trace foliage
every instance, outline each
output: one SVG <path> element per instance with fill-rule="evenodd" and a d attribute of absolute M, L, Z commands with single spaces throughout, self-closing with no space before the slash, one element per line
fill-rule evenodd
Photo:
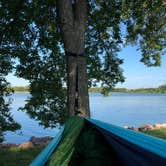
<path fill-rule="evenodd" d="M 166 84 L 159 86 L 160 89 L 166 90 Z"/>
<path fill-rule="evenodd" d="M 127 25 L 127 30 L 128 32 L 126 38 L 127 36 L 127 43 L 134 42 L 132 43 L 137 43 L 139 44 L 139 48 L 142 52 L 142 57 L 141 61 L 145 63 L 148 66 L 159 66 L 161 62 L 161 56 L 164 51 L 166 44 L 166 31 L 165 27 L 166 21 L 166 3 L 162 0 L 159 0 L 155 1 L 136 1 L 134 2 L 130 1 L 126 1 L 124 4 L 125 19 L 124 23 Z"/>
<path fill-rule="evenodd" d="M 108 94 L 112 92 L 116 92 L 129 93 L 166 93 L 166 89 L 165 85 L 162 85 L 156 88 L 143 88 L 135 89 L 119 88 L 114 88 L 106 90 L 107 95 Z M 15 86 L 17 87 L 13 86 L 15 87 L 10 87 L 16 92 L 29 92 L 29 87 L 27 86 L 19 86 L 21 87 Z M 101 87 L 92 87 L 90 88 L 89 89 L 89 93 L 102 93 L 104 96 L 103 88 Z M 105 96 L 107 96 L 106 94 Z"/>
<path fill-rule="evenodd" d="M 133 89 L 127 91 L 130 93 L 166 93 L 166 89 L 158 88 L 141 88 L 139 89 Z"/>
<path fill-rule="evenodd" d="M 66 84 L 66 62 L 64 52 L 64 48 L 61 37 L 57 20 L 57 11 L 55 1 L 51 0 L 46 1 L 42 0 L 30 0 L 32 1 L 22 0 L 13 1 L 1 0 L 0 7 L 1 22 L 0 26 L 1 30 L 0 49 L 1 62 L 3 66 L 0 70 L 4 70 L 3 72 L 7 73 L 13 69 L 16 76 L 29 80 L 30 84 L 29 88 L 31 95 L 24 108 L 31 117 L 36 119 L 46 126 L 55 126 L 58 121 L 63 122 L 67 115 L 66 110 L 66 88 L 64 88 Z M 142 57 L 141 61 L 148 66 L 160 66 L 161 56 L 164 52 L 166 41 L 165 27 L 166 19 L 165 3 L 163 0 L 149 1 L 130 1 L 122 0 L 118 1 L 102 0 L 88 0 L 88 21 L 86 33 L 86 45 L 87 65 L 88 79 L 89 87 L 94 86 L 99 82 L 103 89 L 104 95 L 119 82 L 124 82 L 123 72 L 120 66 L 123 62 L 117 54 L 123 46 L 130 44 L 138 44 L 138 49 L 142 51 Z M 17 63 L 11 63 L 11 57 L 17 60 Z"/>
<path fill-rule="evenodd" d="M 108 93 L 105 93 L 105 96 L 108 96 L 109 93 L 114 92 L 129 93 L 166 93 L 166 88 L 162 86 L 160 86 L 156 88 L 144 88 L 134 89 L 118 88 L 109 89 Z M 103 89 L 99 87 L 97 88 L 90 88 L 89 91 L 91 93 L 103 93 L 104 95 L 103 90 Z"/>
<path fill-rule="evenodd" d="M 166 93 L 166 89 L 165 85 L 162 85 L 156 88 L 146 88 L 132 89 L 128 89 L 122 88 L 112 90 L 116 92 L 120 92 L 135 93 Z"/>
<path fill-rule="evenodd" d="M 14 86 L 12 87 L 11 87 L 14 91 L 15 92 L 28 92 L 29 90 L 29 86 Z"/>
<path fill-rule="evenodd" d="M 6 57 L 1 54 L 0 55 L 1 59 L 0 64 L 0 142 L 4 141 L 3 140 L 3 132 L 6 131 L 13 131 L 20 128 L 20 125 L 14 121 L 14 120 L 10 111 L 9 107 L 11 103 L 11 100 L 10 95 L 11 95 L 13 91 L 10 87 L 9 89 L 9 84 L 4 77 L 10 71 L 12 67 L 11 66 L 11 60 L 10 56 L 6 56 Z"/>
<path fill-rule="evenodd" d="M 28 166 L 31 162 L 40 152 L 43 148 L 44 147 L 36 147 L 34 148 L 24 149 L 16 148 L 4 149 L 0 149 L 0 165 L 3 166 L 19 166 L 17 165 L 24 166 Z"/>

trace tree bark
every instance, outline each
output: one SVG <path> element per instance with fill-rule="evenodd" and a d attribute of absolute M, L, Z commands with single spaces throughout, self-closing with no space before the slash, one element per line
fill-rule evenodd
<path fill-rule="evenodd" d="M 86 60 L 85 51 L 85 33 L 87 17 L 87 0 L 56 0 L 57 9 L 58 13 L 58 19 L 63 42 L 66 54 L 67 64 L 67 101 L 68 111 L 70 116 L 79 115 L 79 116 L 88 117 L 90 116 L 89 103 L 88 87 L 87 82 Z"/>
<path fill-rule="evenodd" d="M 71 56 L 66 55 L 67 57 L 66 56 L 67 64 L 67 106 L 68 112 L 70 116 L 74 116 L 75 115 L 76 97 L 76 76 L 77 70 L 76 72 L 77 65 L 76 58 Z"/>
<path fill-rule="evenodd" d="M 79 56 L 78 59 L 77 63 L 78 65 L 78 113 L 85 117 L 90 117 L 89 102 L 88 86 L 87 79 L 87 73 L 86 62 L 86 58 L 84 57 Z"/>

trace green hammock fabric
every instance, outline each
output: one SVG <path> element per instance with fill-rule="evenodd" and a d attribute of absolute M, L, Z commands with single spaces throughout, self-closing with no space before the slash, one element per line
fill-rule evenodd
<path fill-rule="evenodd" d="M 126 129 L 109 124 L 99 121 L 91 119 L 86 119 L 78 117 L 71 117 L 65 124 L 65 126 L 45 149 L 32 163 L 31 166 L 39 166 L 44 165 L 47 160 L 46 166 L 83 166 L 118 165 L 118 164 L 123 165 L 124 163 L 127 165 L 139 165 L 143 163 L 154 166 L 158 164 L 165 166 L 166 153 L 166 141 L 145 135 L 138 132 L 131 131 Z"/>
<path fill-rule="evenodd" d="M 72 117 L 65 123 L 65 127 L 62 139 L 59 145 L 48 161 L 47 166 L 67 166 L 69 163 L 71 158 L 74 151 L 74 145 L 84 125 L 84 119 L 79 117 Z"/>
<path fill-rule="evenodd" d="M 84 119 L 79 117 L 72 117 L 66 122 L 64 131 L 62 139 L 58 146 L 55 150 L 52 155 L 48 161 L 47 166 L 79 166 L 77 165 L 84 166 L 89 166 L 96 165 L 94 166 L 102 165 L 109 166 L 113 163 L 116 158 L 114 154 L 115 154 L 112 150 L 112 148 L 109 148 L 109 145 L 103 136 L 92 126 L 85 123 L 84 124 Z"/>
<path fill-rule="evenodd" d="M 103 165 L 105 166 L 109 166 L 115 163 L 116 158 L 115 153 L 103 136 L 91 125 L 88 125 L 86 122 L 84 126 L 84 127 L 76 142 L 74 152 L 71 159 L 69 163 L 69 166 L 99 166 Z"/>

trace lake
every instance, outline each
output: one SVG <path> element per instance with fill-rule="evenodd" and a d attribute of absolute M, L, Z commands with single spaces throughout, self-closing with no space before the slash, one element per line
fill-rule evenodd
<path fill-rule="evenodd" d="M 160 123 L 166 123 L 166 94 L 138 94 L 116 93 L 112 93 L 107 97 L 103 97 L 101 94 L 95 93 L 90 94 L 90 101 L 91 117 L 102 121 L 114 124 L 120 126 L 128 125 L 129 126 L 138 126 L 149 123 L 151 124 Z M 55 136 L 58 131 L 58 128 L 53 129 L 49 128 L 45 129 L 41 126 L 39 126 L 37 121 L 29 118 L 25 112 L 17 111 L 18 108 L 24 105 L 27 98 L 29 94 L 27 93 L 15 93 L 13 96 L 14 100 L 12 106 L 12 112 L 15 119 L 18 122 L 22 125 L 22 129 L 16 132 L 5 132 L 5 142 L 16 143 L 20 143 L 26 141 L 28 141 L 31 136 L 41 137 L 44 136 Z"/>

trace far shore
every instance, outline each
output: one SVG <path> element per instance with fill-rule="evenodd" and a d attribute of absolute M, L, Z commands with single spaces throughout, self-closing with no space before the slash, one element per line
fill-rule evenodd
<path fill-rule="evenodd" d="M 166 94 L 166 85 L 164 85 L 154 88 L 143 88 L 133 89 L 121 88 L 117 88 L 104 90 L 100 87 L 97 87 L 89 88 L 89 93 L 101 93 L 106 96 L 110 94 L 109 93 L 115 92 L 118 93 L 116 92 L 123 93 L 128 93 L 143 94 L 147 93 L 152 94 Z M 14 93 L 29 93 L 29 86 L 16 86 L 12 87 L 14 91 Z"/>
<path fill-rule="evenodd" d="M 110 92 L 110 94 L 113 93 L 122 93 L 135 94 L 166 94 L 166 92 L 137 92 L 131 91 L 133 92 L 130 91 L 126 92 L 114 91 L 112 92 Z M 15 95 L 17 93 L 28 93 L 28 94 L 31 92 L 27 91 L 14 91 Z M 100 92 L 91 92 L 91 91 L 88 93 L 102 93 Z"/>
<path fill-rule="evenodd" d="M 16 91 L 13 93 L 31 93 L 28 91 Z"/>

